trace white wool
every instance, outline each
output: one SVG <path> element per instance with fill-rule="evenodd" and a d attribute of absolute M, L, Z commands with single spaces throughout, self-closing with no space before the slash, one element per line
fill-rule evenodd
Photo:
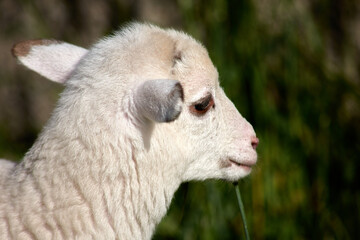
<path fill-rule="evenodd" d="M 32 41 L 15 46 L 13 52 L 24 65 L 49 78 L 65 84 L 65 89 L 52 116 L 31 149 L 26 154 L 22 162 L 16 165 L 0 159 L 0 239 L 150 239 L 157 225 L 166 213 L 175 192 L 181 183 L 185 181 L 218 178 L 235 181 L 249 174 L 257 158 L 254 146 L 255 133 L 251 125 L 241 116 L 219 85 L 218 74 L 203 46 L 186 34 L 172 30 L 164 30 L 154 26 L 141 24 L 133 24 L 114 35 L 102 40 L 87 51 L 73 45 L 56 42 L 44 44 Z M 65 47 L 66 56 L 64 60 L 53 57 L 52 52 L 58 54 L 60 47 Z M 53 69 L 51 64 L 41 65 L 41 61 L 57 61 Z M 37 64 L 31 64 L 35 58 Z M 72 56 L 72 49 L 77 49 Z"/>

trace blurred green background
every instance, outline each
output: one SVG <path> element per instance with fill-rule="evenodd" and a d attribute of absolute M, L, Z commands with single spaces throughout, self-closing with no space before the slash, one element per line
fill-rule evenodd
<path fill-rule="evenodd" d="M 203 42 L 219 72 L 222 86 L 241 112 L 253 125 L 260 139 L 258 164 L 251 176 L 241 181 L 240 185 L 252 239 L 360 239 L 360 197 L 359 178 L 360 163 L 360 4 L 358 0 L 282 0 L 198 0 L 194 1 L 186 0 L 105 0 L 0 0 L 0 156 L 18 161 L 31 145 L 49 116 L 62 87 L 18 66 L 10 54 L 11 45 L 19 40 L 39 38 L 56 38 L 87 47 L 103 36 L 132 20 L 152 22 L 161 26 L 181 29 Z M 212 180 L 204 182 L 184 183 L 177 192 L 168 213 L 157 229 L 154 239 L 244 239 L 241 217 L 236 200 L 234 188 L 230 183 Z"/>

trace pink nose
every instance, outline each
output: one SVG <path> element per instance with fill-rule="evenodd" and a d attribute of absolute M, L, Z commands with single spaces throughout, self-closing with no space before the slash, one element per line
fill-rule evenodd
<path fill-rule="evenodd" d="M 252 137 L 251 140 L 251 144 L 254 150 L 255 150 L 259 143 L 259 139 L 256 137 Z"/>

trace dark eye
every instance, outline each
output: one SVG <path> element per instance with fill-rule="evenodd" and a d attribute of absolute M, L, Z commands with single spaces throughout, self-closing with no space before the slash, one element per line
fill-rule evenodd
<path fill-rule="evenodd" d="M 198 115 L 202 115 L 206 113 L 210 108 L 214 106 L 214 101 L 211 95 L 210 95 L 202 99 L 198 102 L 197 102 L 190 106 L 190 111 L 194 114 Z"/>

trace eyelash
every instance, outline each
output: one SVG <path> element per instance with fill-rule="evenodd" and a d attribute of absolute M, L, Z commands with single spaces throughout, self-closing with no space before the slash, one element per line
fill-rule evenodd
<path fill-rule="evenodd" d="M 214 101 L 211 95 L 209 95 L 209 96 L 197 103 L 194 103 L 194 104 L 190 106 L 190 112 L 196 115 L 200 116 L 205 114 L 210 108 L 214 107 Z"/>

